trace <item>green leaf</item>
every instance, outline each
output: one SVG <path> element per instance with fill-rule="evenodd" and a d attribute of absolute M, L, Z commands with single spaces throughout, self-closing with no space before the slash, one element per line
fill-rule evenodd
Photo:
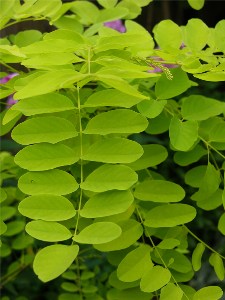
<path fill-rule="evenodd" d="M 166 238 L 162 240 L 157 246 L 158 248 L 163 249 L 172 249 L 179 245 L 180 245 L 180 241 L 176 239 L 172 238 Z"/>
<path fill-rule="evenodd" d="M 44 282 L 47 282 L 56 278 L 66 271 L 70 266 L 77 256 L 79 251 L 79 245 L 72 245 L 70 246 L 58 244 L 54 245 L 48 246 L 40 250 L 37 254 L 34 260 L 33 267 L 34 271 L 37 275 L 40 280 Z"/>
<path fill-rule="evenodd" d="M 47 221 L 61 221 L 69 219 L 75 216 L 76 212 L 71 202 L 66 198 L 61 196 L 42 194 L 44 195 L 37 195 L 28 197 L 23 200 L 19 203 L 18 209 L 21 214 L 32 219 L 39 219 Z"/>
<path fill-rule="evenodd" d="M 115 6 L 117 4 L 118 0 L 97 0 L 98 3 L 105 8 L 111 8 Z"/>
<path fill-rule="evenodd" d="M 109 282 L 110 286 L 111 286 L 117 289 L 118 290 L 123 290 L 128 289 L 139 286 L 139 281 L 129 282 L 124 282 L 119 280 L 117 274 L 117 273 L 118 272 L 114 271 L 110 274 L 109 278 Z"/>
<path fill-rule="evenodd" d="M 200 270 L 201 266 L 201 262 L 202 256 L 205 250 L 205 245 L 201 243 L 198 243 L 194 250 L 192 254 L 192 263 L 194 271 L 196 271 L 196 272 Z"/>
<path fill-rule="evenodd" d="M 160 296 L 160 300 L 182 300 L 183 294 L 184 294 L 181 288 L 173 283 L 169 283 L 164 287 L 162 288 Z"/>
<path fill-rule="evenodd" d="M 18 119 L 19 118 L 22 116 L 20 112 L 12 110 L 10 107 L 6 112 L 3 118 L 2 122 L 3 126 L 9 123 L 14 122 L 15 124 L 15 120 L 17 123 Z"/>
<path fill-rule="evenodd" d="M 189 4 L 193 9 L 198 10 L 202 9 L 204 5 L 205 0 L 187 0 Z"/>
<path fill-rule="evenodd" d="M 155 166 L 165 161 L 168 155 L 166 148 L 158 144 L 151 144 L 147 145 L 142 145 L 142 147 L 144 151 L 144 153 L 139 159 L 132 163 L 128 164 L 127 165 L 136 171 L 139 170 L 146 169 L 146 168 Z"/>
<path fill-rule="evenodd" d="M 80 213 L 81 216 L 87 218 L 93 218 L 109 216 L 116 214 L 118 214 L 126 211 L 130 206 L 133 202 L 134 199 L 132 193 L 129 191 L 122 191 L 112 190 L 114 191 L 109 191 L 94 195 L 86 202 Z"/>
<path fill-rule="evenodd" d="M 85 180 L 80 186 L 83 189 L 92 191 L 97 192 L 104 192 L 110 190 L 116 189 L 117 190 L 126 190 L 128 189 L 137 181 L 138 177 L 136 173 L 130 168 L 126 166 L 122 165 L 111 165 L 105 164 L 94 170 Z"/>
<path fill-rule="evenodd" d="M 219 255 L 216 253 L 212 253 L 209 259 L 210 264 L 212 265 L 217 276 L 220 281 L 224 280 L 225 276 L 225 271 L 224 267 L 223 260 L 220 255 Z"/>
<path fill-rule="evenodd" d="M 199 51 L 203 49 L 207 43 L 209 34 L 209 29 L 205 23 L 201 20 L 196 18 L 192 19 L 190 19 L 184 29 L 184 44 L 191 48 L 192 51 Z"/>
<path fill-rule="evenodd" d="M 221 81 L 225 81 L 225 72 L 221 71 L 223 72 L 217 72 L 211 71 L 213 72 L 208 72 L 201 74 L 194 74 L 194 78 L 195 77 L 202 80 L 216 82 Z"/>
<path fill-rule="evenodd" d="M 143 182 L 139 184 L 138 184 L 135 190 L 134 195 L 137 199 L 145 201 L 160 202 L 176 202 L 180 201 L 184 198 L 185 194 L 185 192 L 182 187 L 174 183 L 169 181 L 159 180 L 147 180 Z"/>
<path fill-rule="evenodd" d="M 12 119 L 10 119 L 12 120 L 4 125 L 3 124 L 3 119 L 7 112 L 7 110 L 3 110 L 0 114 L 0 136 L 4 136 L 6 134 L 12 129 L 21 117 L 21 114 L 17 114 L 17 117 Z"/>
<path fill-rule="evenodd" d="M 132 251 L 130 251 L 120 263 L 117 270 L 117 275 L 120 280 L 126 282 L 131 282 L 135 281 L 139 279 L 143 276 L 147 269 L 153 267 L 153 264 L 150 258 L 150 247 L 147 245 L 142 245 Z"/>
<path fill-rule="evenodd" d="M 14 56 L 21 58 L 25 58 L 27 56 L 22 53 L 20 48 L 15 45 L 0 45 L 0 53 L 1 53 Z"/>
<path fill-rule="evenodd" d="M 64 111 L 73 110 L 75 109 L 73 102 L 67 97 L 58 93 L 49 93 L 51 94 L 47 94 L 33 97 L 25 99 L 26 100 L 20 100 L 19 102 L 12 106 L 11 110 L 17 110 L 21 112 L 26 116 L 30 116 L 34 115 L 39 114 L 51 113 Z"/>
<path fill-rule="evenodd" d="M 140 114 L 128 109 L 117 109 L 111 111 L 105 112 L 98 115 L 91 119 L 83 132 L 86 134 L 99 134 L 104 135 L 112 133 L 138 133 L 144 131 L 148 125 L 146 118 Z"/>
<path fill-rule="evenodd" d="M 97 19 L 97 23 L 109 22 L 112 21 L 120 19 L 126 16 L 128 12 L 129 11 L 125 8 L 116 6 L 117 7 L 108 7 L 107 9 L 103 9 L 99 11 L 99 14 Z M 102 1 L 107 1 L 111 3 L 109 4 L 113 4 L 113 1 L 115 1 L 115 0 L 109 1 L 111 0 L 99 0 Z M 94 23 L 93 27 L 95 25 Z"/>
<path fill-rule="evenodd" d="M 200 145 L 198 143 L 193 149 L 187 152 L 176 152 L 174 156 L 174 162 L 181 166 L 187 166 L 193 163 L 198 161 L 201 157 L 207 154 L 207 150 Z"/>
<path fill-rule="evenodd" d="M 50 242 L 56 242 L 66 240 L 72 237 L 72 235 L 70 231 L 64 226 L 56 222 L 49 222 L 41 220 L 38 220 L 34 221 L 28 222 L 25 228 L 26 232 L 31 236 L 39 240 Z"/>
<path fill-rule="evenodd" d="M 221 143 L 225 142 L 225 136 L 224 138 L 225 132 L 225 122 L 221 122 L 217 124 L 214 124 L 216 125 L 212 127 L 212 128 L 209 133 L 209 141 L 212 142 L 217 142 Z"/>
<path fill-rule="evenodd" d="M 141 291 L 146 292 L 152 292 L 156 291 L 161 288 L 169 282 L 171 277 L 171 274 L 169 270 L 164 268 L 160 266 L 154 266 L 151 268 L 145 273 L 141 279 L 140 286 Z"/>
<path fill-rule="evenodd" d="M 9 219 L 15 215 L 16 213 L 16 208 L 11 206 L 2 206 L 1 209 L 1 220 L 4 221 L 8 220 Z"/>
<path fill-rule="evenodd" d="M 203 199 L 197 202 L 197 206 L 203 209 L 208 211 L 213 210 L 217 208 L 222 205 L 222 197 L 223 191 L 220 189 L 219 189 L 214 193 L 205 199 Z"/>
<path fill-rule="evenodd" d="M 107 89 L 105 90 L 99 91 L 92 94 L 83 105 L 85 107 L 91 107 L 108 106 L 112 106 L 129 108 L 135 105 L 141 101 L 142 101 L 142 99 L 127 94 L 117 90 L 111 89 Z"/>
<path fill-rule="evenodd" d="M 223 293 L 222 289 L 220 287 L 216 286 L 209 286 L 202 288 L 195 293 L 193 297 L 193 300 L 204 300 L 208 299 L 213 300 L 218 300 L 222 297 Z"/>
<path fill-rule="evenodd" d="M 149 300 L 152 294 L 141 292 L 139 287 L 136 288 L 129 288 L 125 290 L 111 289 L 107 294 L 107 296 L 108 300 Z"/>
<path fill-rule="evenodd" d="M 39 172 L 28 172 L 23 175 L 19 178 L 18 185 L 19 188 L 23 193 L 31 195 L 49 194 L 56 195 L 62 195 L 69 194 L 77 190 L 79 186 L 74 177 L 65 171 L 55 169 L 51 170 Z"/>
<path fill-rule="evenodd" d="M 0 235 L 4 234 L 7 230 L 7 226 L 1 219 L 0 221 Z"/>
<path fill-rule="evenodd" d="M 24 221 L 20 221 L 14 220 L 16 221 L 11 221 L 8 223 L 7 224 L 7 231 L 4 235 L 9 237 L 17 235 L 19 233 L 24 231 L 25 223 Z"/>
<path fill-rule="evenodd" d="M 15 157 L 15 163 L 21 167 L 30 171 L 39 171 L 53 169 L 60 166 L 70 165 L 78 161 L 79 157 L 78 158 L 72 149 L 62 144 L 57 144 L 53 145 L 51 144 L 44 143 L 36 145 L 31 145 L 26 147 L 17 153 Z"/>
<path fill-rule="evenodd" d="M 15 93 L 14 98 L 17 99 L 22 99 L 45 94 L 53 92 L 61 88 L 69 87 L 74 83 L 79 81 L 85 78 L 87 75 L 72 70 L 64 69 L 66 70 L 61 70 L 48 71 L 46 74 L 42 74 L 32 80 L 25 86 L 19 89 L 19 91 Z"/>
<path fill-rule="evenodd" d="M 182 36 L 180 27 L 175 23 L 171 20 L 164 20 L 159 23 L 153 28 L 154 37 L 156 41 L 160 48 L 170 51 L 172 51 L 175 47 L 175 49 L 179 49 L 182 43 Z"/>
<path fill-rule="evenodd" d="M 28 145 L 30 144 L 46 142 L 54 144 L 61 141 L 78 136 L 76 129 L 72 123 L 66 119 L 53 116 L 49 116 L 47 117 L 37 117 L 29 119 L 21 123 L 14 128 L 12 132 L 12 138 L 18 143 L 24 145 Z"/>
<path fill-rule="evenodd" d="M 203 201 L 216 192 L 219 187 L 221 181 L 220 176 L 220 172 L 210 163 L 208 163 L 204 176 L 202 178 L 201 184 L 200 184 L 198 192 L 195 193 L 191 198 L 196 201 Z"/>
<path fill-rule="evenodd" d="M 74 30 L 73 30 L 60 29 L 56 30 L 46 33 L 43 38 L 45 41 L 48 40 L 54 40 L 54 42 L 60 40 L 60 39 L 64 40 L 64 42 L 66 45 L 67 41 L 73 41 L 77 45 L 81 44 L 80 45 L 84 44 L 85 40 L 82 35 L 74 31 Z M 61 52 L 65 52 L 63 51 L 58 51 Z M 70 51 L 73 52 L 75 51 Z"/>
<path fill-rule="evenodd" d="M 178 118 L 176 116 L 171 119 L 169 130 L 169 134 L 171 143 L 174 148 L 180 151 L 188 151 L 194 144 L 198 138 L 198 125 L 197 121 L 187 121 L 183 122 Z"/>
<path fill-rule="evenodd" d="M 114 240 L 120 236 L 122 232 L 121 228 L 117 224 L 110 222 L 96 222 L 84 228 L 79 234 L 74 236 L 73 239 L 74 240 L 79 243 L 90 244 L 100 244 L 109 242 Z"/>
<path fill-rule="evenodd" d="M 189 88 L 191 87 L 191 83 L 186 73 L 180 68 L 175 68 L 170 70 L 173 76 L 173 80 L 168 80 L 165 74 L 162 74 L 162 75 L 156 83 L 155 88 L 155 93 L 157 98 L 161 100 L 164 99 L 169 99 L 179 95 L 183 93 Z"/>
<path fill-rule="evenodd" d="M 28 45 L 40 40 L 41 40 L 42 36 L 42 33 L 40 31 L 36 30 L 24 30 L 19 32 L 15 35 L 14 42 L 18 47 L 21 47 L 28 46 Z"/>
<path fill-rule="evenodd" d="M 1 203 L 7 199 L 7 194 L 3 188 L 1 186 L 0 189 L 0 203 Z"/>
<path fill-rule="evenodd" d="M 143 153 L 143 149 L 142 149 L 141 145 L 136 142 L 123 138 L 106 138 L 108 139 L 103 139 L 91 145 L 87 151 L 82 157 L 84 160 L 100 162 L 107 163 L 129 163 L 134 161 L 141 157 Z"/>
<path fill-rule="evenodd" d="M 74 63 L 81 62 L 84 60 L 77 56 L 72 53 L 45 53 L 44 55 L 42 54 L 38 54 L 27 59 L 22 62 L 21 64 L 29 68 L 44 69 L 49 66 L 60 66 L 69 64 Z"/>
<path fill-rule="evenodd" d="M 126 81 L 119 77 L 114 75 L 109 75 L 108 73 L 109 69 L 105 75 L 104 70 L 102 72 L 101 70 L 96 73 L 95 73 L 97 80 L 98 80 L 106 84 L 111 87 L 115 88 L 115 89 L 120 91 L 126 94 L 142 99 L 146 99 L 147 97 L 143 95 L 136 89 L 132 86 Z"/>
<path fill-rule="evenodd" d="M 218 229 L 224 236 L 225 234 L 225 213 L 223 213 L 220 218 L 218 224 Z"/>
<path fill-rule="evenodd" d="M 195 167 L 189 170 L 185 175 L 185 183 L 193 187 L 195 187 L 199 188 L 201 185 L 204 175 L 205 175 L 207 166 L 203 165 L 201 165 L 196 167 Z"/>
<path fill-rule="evenodd" d="M 82 33 L 83 31 L 83 27 L 81 23 L 77 21 L 77 19 L 75 15 L 64 15 L 55 21 L 51 23 L 55 26 L 60 29 L 72 30 L 78 33 Z"/>
<path fill-rule="evenodd" d="M 163 110 L 165 106 L 167 103 L 167 101 L 165 100 L 158 101 L 153 99 L 148 99 L 150 100 L 144 100 L 140 103 L 138 103 L 137 107 L 139 112 L 143 115 L 148 118 L 154 118 L 158 116 Z"/>
<path fill-rule="evenodd" d="M 141 9 L 137 2 L 132 0 L 124 0 L 120 2 L 119 1 L 118 7 L 126 8 L 128 10 L 128 14 L 125 16 L 127 20 L 128 19 L 133 19 L 137 17 L 141 14 Z"/>
<path fill-rule="evenodd" d="M 146 218 L 144 224 L 145 225 L 149 227 L 157 228 L 164 227 L 172 227 L 190 222 L 191 221 L 195 218 L 196 214 L 196 212 L 195 208 L 189 205 L 185 204 L 169 204 L 165 205 L 161 205 L 156 207 L 152 209 L 146 214 Z"/>
<path fill-rule="evenodd" d="M 75 13 L 78 17 L 80 22 L 85 25 L 89 25 L 92 24 L 96 22 L 99 14 L 99 11 L 97 7 L 92 3 L 85 1 L 75 1 L 73 5 L 70 10 Z"/>
<path fill-rule="evenodd" d="M 100 251 L 106 252 L 110 251 L 114 251 L 128 248 L 132 245 L 141 237 L 143 233 L 143 229 L 140 223 L 132 219 L 127 220 L 118 222 L 118 224 L 121 228 L 122 230 L 122 234 L 116 239 L 110 242 L 102 244 L 96 245 L 93 247 Z"/>
<path fill-rule="evenodd" d="M 183 102 L 182 103 L 181 112 L 184 119 L 194 121 L 198 121 L 205 120 L 211 117 L 221 114 L 224 110 L 224 103 L 211 98 L 199 95 L 192 95 L 186 98 L 185 98 Z"/>
<path fill-rule="evenodd" d="M 216 25 L 215 27 L 214 34 L 215 41 L 216 47 L 219 51 L 223 51 L 224 53 L 225 47 L 224 31 L 225 27 L 225 20 L 220 20 Z M 223 73 L 225 76 L 224 72 Z"/>

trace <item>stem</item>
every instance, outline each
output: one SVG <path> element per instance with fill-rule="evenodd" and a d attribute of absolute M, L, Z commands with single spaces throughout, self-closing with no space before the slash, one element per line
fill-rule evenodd
<path fill-rule="evenodd" d="M 35 21 L 42 20 L 46 20 L 46 18 L 44 17 L 37 18 L 31 17 L 30 18 L 22 19 L 14 21 L 5 25 L 2 29 L 4 29 L 16 24 L 19 23 L 27 21 Z"/>
<path fill-rule="evenodd" d="M 78 85 L 77 87 L 78 103 L 78 107 L 79 123 L 79 127 L 80 145 L 80 184 L 84 183 L 83 182 L 83 159 L 82 161 L 83 153 L 83 148 L 82 141 L 83 143 L 82 130 L 82 122 L 81 107 L 80 98 L 79 89 L 80 89 Z M 78 212 L 76 223 L 74 236 L 75 235 L 77 234 L 79 220 L 80 216 L 80 213 L 82 202 L 83 191 L 80 187 L 80 194 L 78 208 L 77 214 Z"/>
<path fill-rule="evenodd" d="M 5 63 L 2 61 L 1 60 L 1 64 L 8 69 L 14 73 L 18 73 L 20 72 L 9 65 Z"/>
<path fill-rule="evenodd" d="M 215 250 L 212 248 L 198 237 L 186 226 L 184 224 L 183 226 L 194 238 L 200 242 L 207 248 L 213 252 L 218 255 L 223 259 L 225 260 L 225 257 L 223 256 Z"/>
<path fill-rule="evenodd" d="M 210 144 L 204 139 L 200 136 L 198 137 L 203 141 L 207 148 L 209 147 L 213 150 L 224 159 L 225 159 L 225 156 L 223 154 Z"/>

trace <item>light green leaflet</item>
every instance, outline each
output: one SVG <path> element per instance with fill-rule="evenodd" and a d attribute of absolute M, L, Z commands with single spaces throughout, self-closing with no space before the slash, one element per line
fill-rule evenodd
<path fill-rule="evenodd" d="M 93 245 L 97 250 L 106 252 L 110 251 L 114 251 L 128 248 L 130 246 L 136 242 L 141 236 L 143 233 L 143 229 L 140 223 L 132 219 L 128 219 L 128 220 L 118 222 L 118 224 L 121 228 L 122 230 L 122 234 L 116 239 L 110 242 L 97 245 Z"/>
<path fill-rule="evenodd" d="M 26 116 L 30 116 L 40 114 L 51 113 L 63 111 L 73 110 L 76 108 L 75 107 L 72 101 L 67 97 L 58 93 L 50 93 L 48 94 L 42 95 L 29 98 L 20 101 L 11 107 L 12 110 L 17 110 L 21 112 Z"/>
<path fill-rule="evenodd" d="M 150 99 L 148 100 L 144 100 L 141 102 L 137 104 L 138 111 L 143 115 L 147 117 L 148 118 L 154 118 L 158 116 L 163 110 L 168 101 L 164 100 L 158 100 Z"/>
<path fill-rule="evenodd" d="M 13 129 L 12 134 L 12 138 L 17 142 L 23 145 L 28 145 L 30 144 L 46 142 L 54 144 L 61 141 L 78 136 L 76 129 L 72 123 L 66 119 L 52 116 L 46 117 L 37 117 L 29 119 L 19 124 Z"/>
<path fill-rule="evenodd" d="M 139 159 L 132 163 L 128 164 L 127 165 L 136 171 L 139 170 L 146 169 L 146 168 L 155 166 L 165 161 L 168 155 L 166 148 L 158 144 L 150 144 L 146 145 L 142 145 L 142 147 L 144 151 L 144 153 Z"/>
<path fill-rule="evenodd" d="M 196 293 L 193 298 L 193 300 L 204 300 L 208 299 L 213 300 L 218 300 L 222 298 L 223 292 L 221 288 L 217 286 L 209 286 L 202 288 L 196 292 Z"/>
<path fill-rule="evenodd" d="M 37 195 L 28 197 L 21 201 L 18 207 L 19 212 L 23 215 L 32 219 L 39 219 L 47 221 L 61 221 L 69 219 L 75 216 L 76 212 L 71 202 L 66 198 L 61 196 L 42 194 L 44 195 Z"/>
<path fill-rule="evenodd" d="M 152 292 L 156 291 L 161 288 L 168 283 L 171 277 L 171 274 L 169 270 L 164 268 L 161 266 L 154 266 L 151 268 L 145 273 L 141 279 L 140 286 L 141 290 L 144 292 Z"/>
<path fill-rule="evenodd" d="M 86 127 L 86 128 L 83 132 L 86 134 L 99 134 L 104 135 L 112 133 L 138 133 L 143 131 L 148 127 L 148 123 L 145 117 L 140 114 L 128 109 L 119 109 L 99 114 L 90 120 Z"/>
<path fill-rule="evenodd" d="M 217 276 L 220 281 L 224 280 L 225 274 L 225 270 L 223 260 L 220 255 L 216 253 L 212 253 L 209 259 L 210 264 L 212 265 Z"/>
<path fill-rule="evenodd" d="M 196 121 L 205 120 L 209 118 L 220 114 L 224 111 L 225 107 L 224 103 L 219 101 L 212 98 L 207 97 L 199 95 L 192 95 L 186 98 L 183 100 L 181 108 L 181 113 L 184 119 L 192 121 Z"/>
<path fill-rule="evenodd" d="M 1 219 L 0 221 L 0 235 L 4 234 L 7 230 L 7 226 Z"/>
<path fill-rule="evenodd" d="M 135 287 L 137 288 L 129 288 L 124 290 L 114 289 L 109 290 L 109 291 L 107 294 L 110 300 L 118 300 L 116 299 L 125 300 L 149 300 L 149 297 L 153 296 L 149 293 L 145 293 L 141 291 L 139 287 Z"/>
<path fill-rule="evenodd" d="M 195 18 L 191 19 L 190 19 L 184 29 L 184 44 L 188 47 L 190 47 L 193 52 L 202 50 L 204 48 L 208 41 L 209 32 L 209 28 L 207 26 L 202 20 Z"/>
<path fill-rule="evenodd" d="M 142 245 L 132 251 L 130 251 L 120 263 L 117 270 L 117 275 L 120 280 L 126 282 L 132 282 L 137 280 L 140 279 L 149 268 L 153 267 L 153 264 L 150 257 L 150 247 L 147 245 Z"/>
<path fill-rule="evenodd" d="M 138 97 L 135 97 L 114 89 L 107 89 L 105 90 L 99 91 L 92 94 L 83 105 L 85 107 L 91 107 L 108 106 L 112 106 L 129 108 L 143 100 Z"/>
<path fill-rule="evenodd" d="M 73 239 L 74 240 L 79 243 L 90 244 L 100 244 L 110 242 L 114 240 L 120 236 L 122 232 L 121 228 L 117 224 L 110 222 L 96 222 L 84 228 L 79 234 L 74 236 Z"/>
<path fill-rule="evenodd" d="M 135 190 L 134 195 L 137 199 L 145 201 L 162 202 L 176 202 L 181 201 L 184 197 L 185 196 L 185 192 L 182 187 L 172 182 L 161 180 L 147 180 L 143 182 L 139 184 L 138 184 Z"/>
<path fill-rule="evenodd" d="M 130 168 L 126 166 L 122 165 L 113 165 L 105 164 L 94 170 L 85 180 L 80 186 L 83 189 L 96 192 L 102 192 L 115 189 L 118 190 L 126 190 L 130 188 L 138 179 L 138 177 L 136 173 Z"/>
<path fill-rule="evenodd" d="M 200 10 L 204 5 L 205 0 L 187 0 L 190 6 L 195 9 L 198 10 Z"/>
<path fill-rule="evenodd" d="M 33 237 L 39 240 L 50 242 L 56 242 L 66 240 L 72 237 L 71 233 L 66 227 L 59 223 L 55 222 L 49 222 L 41 220 L 36 220 L 38 221 L 32 221 L 28 223 L 27 224 L 25 228 L 26 232 Z"/>
<path fill-rule="evenodd" d="M 40 280 L 44 282 L 47 282 L 56 278 L 66 271 L 70 266 L 77 256 L 78 255 L 79 247 L 78 245 L 67 246 L 67 245 L 56 244 L 56 245 L 47 246 L 39 251 L 35 257 L 33 265 L 34 272 L 35 272 Z"/>
<path fill-rule="evenodd" d="M 223 213 L 220 218 L 219 220 L 218 227 L 219 231 L 224 235 L 225 235 L 225 213 Z"/>
<path fill-rule="evenodd" d="M 183 292 L 181 288 L 172 283 L 168 283 L 166 286 L 161 289 L 160 300 L 182 300 L 183 294 Z"/>
<path fill-rule="evenodd" d="M 188 151 L 194 144 L 197 141 L 198 137 L 198 122 L 196 121 L 187 121 L 183 122 L 175 116 L 171 120 L 170 124 L 169 131 L 170 140 L 172 145 L 176 150 L 183 151 Z"/>
<path fill-rule="evenodd" d="M 31 195 L 49 194 L 56 195 L 64 195 L 69 194 L 77 190 L 79 186 L 74 177 L 68 173 L 61 170 L 55 169 L 53 170 L 44 171 L 38 172 L 28 172 L 23 175 L 19 178 L 18 185 L 19 188 L 23 193 Z"/>
<path fill-rule="evenodd" d="M 40 144 L 27 146 L 17 153 L 15 157 L 15 163 L 21 167 L 30 171 L 41 171 L 46 170 L 53 169 L 60 166 L 70 165 L 78 161 L 79 157 L 78 158 L 72 149 L 62 144 L 57 144 L 53 145 L 53 144 L 42 143 Z"/>
<path fill-rule="evenodd" d="M 196 212 L 195 208 L 189 205 L 185 204 L 169 204 L 165 205 L 161 205 L 154 208 L 149 211 L 146 215 L 145 222 L 143 223 L 147 226 L 155 228 L 164 227 L 171 227 L 179 225 L 190 222 L 191 221 L 195 218 L 196 214 Z"/>
<path fill-rule="evenodd" d="M 112 190 L 114 191 L 109 191 L 97 194 L 90 198 L 89 199 L 85 204 L 80 213 L 81 216 L 87 218 L 92 218 L 103 217 L 121 213 L 126 211 L 130 206 L 133 202 L 134 198 L 133 199 L 133 195 L 129 190 L 127 191 L 122 191 Z"/>
<path fill-rule="evenodd" d="M 205 245 L 201 243 L 198 243 L 194 250 L 192 254 L 192 263 L 194 271 L 199 271 L 201 267 L 201 262 L 202 256 L 205 250 Z"/>
<path fill-rule="evenodd" d="M 107 163 L 129 163 L 134 161 L 141 157 L 143 153 L 143 149 L 142 149 L 141 145 L 136 142 L 123 138 L 107 138 L 99 141 L 91 145 L 87 151 L 82 157 L 84 160 L 100 162 Z"/>

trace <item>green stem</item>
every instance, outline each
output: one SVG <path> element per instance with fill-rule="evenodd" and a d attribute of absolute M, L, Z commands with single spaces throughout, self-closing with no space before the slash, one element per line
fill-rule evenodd
<path fill-rule="evenodd" d="M 206 146 L 208 148 L 209 147 L 224 159 L 225 159 L 225 156 L 219 151 L 204 139 L 200 136 L 199 137 L 203 142 Z"/>
<path fill-rule="evenodd" d="M 33 17 L 29 17 L 31 18 L 22 19 L 14 21 L 5 25 L 2 29 L 8 28 L 9 27 L 18 23 L 29 21 L 35 21 L 42 20 L 46 20 L 46 19 L 45 17 L 35 18 Z"/>
<path fill-rule="evenodd" d="M 225 260 L 225 257 L 223 256 L 215 250 L 212 248 L 198 237 L 186 226 L 184 224 L 183 226 L 194 238 L 200 242 L 207 248 L 211 251 L 215 253 L 221 257 L 221 258 Z"/>
<path fill-rule="evenodd" d="M 1 64 L 9 70 L 13 72 L 14 73 L 18 73 L 20 72 L 9 65 L 2 61 L 1 60 Z"/>

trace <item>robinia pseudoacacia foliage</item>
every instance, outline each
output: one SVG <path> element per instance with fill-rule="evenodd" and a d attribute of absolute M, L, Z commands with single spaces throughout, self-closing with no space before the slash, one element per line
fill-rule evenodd
<path fill-rule="evenodd" d="M 225 45 L 224 41 L 225 21 L 221 21 L 212 29 L 199 19 L 192 19 L 184 26 L 180 27 L 171 20 L 162 21 L 154 27 L 152 36 L 140 25 L 132 20 L 140 14 L 141 7 L 150 4 L 150 0 L 135 1 L 129 0 L 98 0 L 98 7 L 91 1 L 73 1 L 63 4 L 61 0 L 11 1 L 1 0 L 1 27 L 5 28 L 26 20 L 48 20 L 52 26 L 52 31 L 43 33 L 37 30 L 26 30 L 2 38 L 0 46 L 2 64 L 8 72 L 19 73 L 1 86 L 2 99 L 12 94 L 17 103 L 1 113 L 2 135 L 10 132 L 13 140 L 22 146 L 14 158 L 8 153 L 1 154 L 3 180 L 1 191 L 2 221 L 2 252 L 5 257 L 13 251 L 22 251 L 23 263 L 18 263 L 17 268 L 32 264 L 34 272 L 42 282 L 48 282 L 60 276 L 64 292 L 58 295 L 60 300 L 70 299 L 147 300 L 153 299 L 168 300 L 216 300 L 222 298 L 222 289 L 218 286 L 205 286 L 197 291 L 187 284 L 201 268 L 201 259 L 207 247 L 207 257 L 219 280 L 224 280 L 223 255 L 206 244 L 189 229 L 189 223 L 197 218 L 200 210 L 212 211 L 218 208 L 222 211 L 218 220 L 218 232 L 225 235 L 224 190 L 224 161 L 225 139 L 224 102 L 198 94 L 181 95 L 197 84 L 195 80 L 225 81 Z M 111 266 L 105 279 L 105 288 L 100 285 L 96 274 L 87 267 L 88 253 L 106 258 Z M 182 181 L 171 178 L 160 172 L 167 163 L 169 151 L 175 166 L 183 169 Z M 103 24 L 119 19 L 125 20 L 126 32 L 121 33 Z M 143 132 L 150 137 L 152 142 L 143 144 L 133 137 Z M 8 178 L 18 178 L 18 187 L 10 190 L 4 184 Z M 192 254 L 189 250 L 188 235 L 194 236 L 198 243 Z M 204 1 L 198 2 L 196 9 L 200 9 Z M 174 68 L 169 69 L 165 66 L 172 64 Z"/>

